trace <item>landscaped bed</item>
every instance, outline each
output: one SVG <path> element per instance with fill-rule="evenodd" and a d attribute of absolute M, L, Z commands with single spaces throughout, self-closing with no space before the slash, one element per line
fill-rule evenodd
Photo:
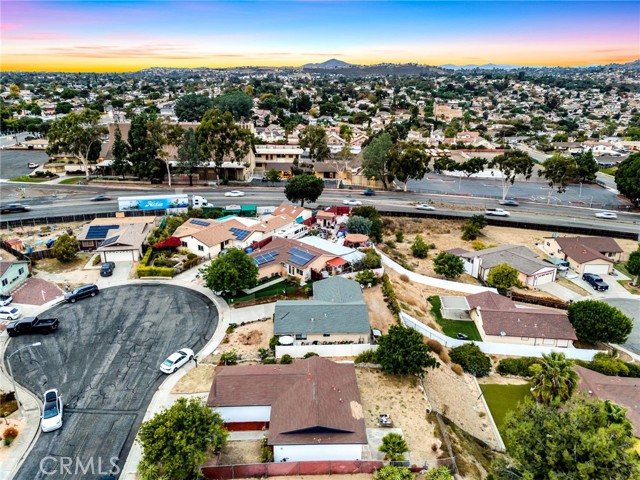
<path fill-rule="evenodd" d="M 254 300 L 267 299 L 274 301 L 281 299 L 304 299 L 308 298 L 307 289 L 291 283 L 283 279 L 281 281 L 249 294 L 243 292 L 239 292 L 235 295 L 227 294 L 223 294 L 223 298 L 230 304 L 235 305 L 239 303 L 249 302 Z"/>
<path fill-rule="evenodd" d="M 509 411 L 514 410 L 518 403 L 530 396 L 530 383 L 520 384 L 521 385 L 503 384 L 484 384 L 480 386 L 484 393 L 484 397 L 490 410 L 497 427 L 502 435 L 504 431 L 504 423 L 506 416 Z"/>

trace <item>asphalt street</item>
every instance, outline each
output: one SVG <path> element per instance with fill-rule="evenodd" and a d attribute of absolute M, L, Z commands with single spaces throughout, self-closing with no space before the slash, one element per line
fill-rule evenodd
<path fill-rule="evenodd" d="M 97 297 L 82 300 L 74 304 L 61 304 L 41 315 L 60 317 L 60 328 L 55 334 L 14 337 L 7 347 L 7 356 L 26 344 L 41 341 L 43 345 L 24 350 L 13 357 L 12 366 L 17 381 L 40 397 L 46 389 L 58 388 L 64 403 L 64 426 L 57 431 L 41 434 L 16 477 L 20 480 L 57 479 L 96 479 L 99 461 L 104 473 L 112 458 L 117 458 L 122 468 L 151 398 L 165 376 L 159 370 L 159 365 L 168 355 L 181 348 L 188 347 L 197 352 L 213 334 L 218 324 L 218 312 L 208 299 L 199 293 L 171 285 L 130 285 L 103 290 Z M 63 456 L 73 460 L 71 475 L 60 468 Z M 93 472 L 75 471 L 75 465 L 85 465 L 94 464 Z M 46 475 L 40 467 L 42 461 L 45 471 L 57 470 L 54 475 Z"/>
<path fill-rule="evenodd" d="M 619 309 L 626 315 L 634 320 L 634 328 L 627 341 L 623 346 L 635 353 L 640 355 L 640 298 L 605 298 L 600 300 L 611 305 Z"/>
<path fill-rule="evenodd" d="M 0 150 L 0 178 L 5 179 L 9 179 L 28 174 L 33 171 L 28 167 L 28 163 L 32 162 L 42 164 L 48 160 L 48 156 L 43 150 Z"/>

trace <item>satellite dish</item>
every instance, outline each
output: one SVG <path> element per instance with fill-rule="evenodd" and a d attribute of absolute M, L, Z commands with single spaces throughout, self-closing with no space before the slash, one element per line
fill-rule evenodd
<path fill-rule="evenodd" d="M 293 344 L 295 339 L 291 336 L 283 336 L 279 337 L 279 344 L 282 345 L 291 345 Z"/>

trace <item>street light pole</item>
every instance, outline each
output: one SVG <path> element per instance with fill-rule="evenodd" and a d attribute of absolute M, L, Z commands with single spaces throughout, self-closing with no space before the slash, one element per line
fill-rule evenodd
<path fill-rule="evenodd" d="M 24 413 L 22 404 L 19 399 L 18 392 L 13 374 L 10 360 L 12 356 L 21 351 L 28 348 L 33 347 L 41 346 L 41 342 L 37 342 L 32 344 L 24 346 L 20 348 L 7 357 L 7 362 L 10 376 L 12 381 L 15 398 L 19 408 L 19 412 L 20 418 L 24 418 Z"/>

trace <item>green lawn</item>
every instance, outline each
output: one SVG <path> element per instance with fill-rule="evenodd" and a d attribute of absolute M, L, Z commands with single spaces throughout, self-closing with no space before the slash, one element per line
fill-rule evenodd
<path fill-rule="evenodd" d="M 606 174 L 613 176 L 615 176 L 617 169 L 618 168 L 615 167 L 611 168 L 599 168 L 599 171 Z"/>
<path fill-rule="evenodd" d="M 71 177 L 73 178 L 68 178 L 61 181 L 60 184 L 75 184 L 77 183 L 85 180 L 85 177 Z"/>
<path fill-rule="evenodd" d="M 39 183 L 51 180 L 51 178 L 45 177 L 31 177 L 27 175 L 22 175 L 24 176 L 21 176 L 10 179 L 10 181 L 14 182 L 33 183 Z"/>
<path fill-rule="evenodd" d="M 441 306 L 440 297 L 435 296 L 428 299 L 432 305 L 431 311 L 435 317 L 437 322 L 441 327 L 444 333 L 449 337 L 456 338 L 457 333 L 463 333 L 468 336 L 469 340 L 476 341 L 482 341 L 481 337 L 473 321 L 453 320 L 444 319 L 441 314 Z"/>
<path fill-rule="evenodd" d="M 286 292 L 288 293 L 297 291 L 300 287 L 289 284 L 283 280 L 279 282 L 269 286 L 263 289 L 250 294 L 241 293 L 235 296 L 229 295 L 223 295 L 223 298 L 230 303 L 234 303 L 262 298 L 282 294 L 283 294 L 286 286 Z"/>
<path fill-rule="evenodd" d="M 481 384 L 480 387 L 484 393 L 484 397 L 490 410 L 497 427 L 501 434 L 503 434 L 504 422 L 507 413 L 511 410 L 515 409 L 517 403 L 523 400 L 530 395 L 530 383 L 520 385 Z"/>

